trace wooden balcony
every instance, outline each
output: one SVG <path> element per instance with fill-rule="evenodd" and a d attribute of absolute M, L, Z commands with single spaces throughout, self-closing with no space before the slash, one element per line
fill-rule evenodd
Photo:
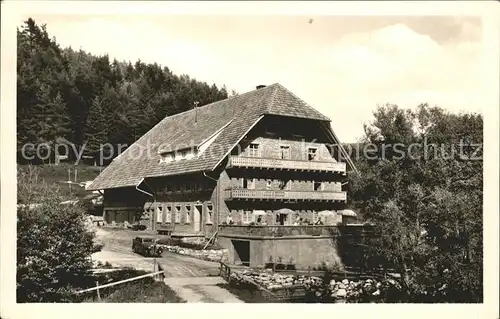
<path fill-rule="evenodd" d="M 305 236 L 338 236 L 338 226 L 312 226 L 307 225 L 295 226 L 261 226 L 257 225 L 253 226 L 227 225 L 221 226 L 220 224 L 218 234 L 220 236 L 225 236 L 229 237 L 233 236 L 238 237 L 282 237 Z"/>
<path fill-rule="evenodd" d="M 228 162 L 228 168 L 256 168 L 274 170 L 300 171 L 323 172 L 332 172 L 345 174 L 346 170 L 346 163 L 342 162 L 327 162 L 315 161 L 293 160 L 262 158 L 251 157 L 231 156 Z"/>
<path fill-rule="evenodd" d="M 347 198 L 346 192 L 320 191 L 301 191 L 279 190 L 258 190 L 238 188 L 233 188 L 225 190 L 226 199 L 231 200 L 237 199 L 250 200 L 280 200 L 313 201 L 344 202 Z"/>

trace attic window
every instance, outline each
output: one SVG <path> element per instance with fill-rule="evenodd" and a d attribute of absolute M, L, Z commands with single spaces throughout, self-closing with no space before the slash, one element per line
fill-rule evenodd
<path fill-rule="evenodd" d="M 188 152 L 186 151 L 181 151 L 177 153 L 176 156 L 175 160 L 185 160 L 187 157 Z"/>
<path fill-rule="evenodd" d="M 290 147 L 291 146 L 285 145 L 281 145 L 280 148 L 280 155 L 281 159 L 289 159 L 291 158 Z"/>
<path fill-rule="evenodd" d="M 317 148 L 314 148 L 310 147 L 309 149 L 308 147 L 308 161 L 313 161 L 317 160 Z"/>
<path fill-rule="evenodd" d="M 260 157 L 260 153 L 259 144 L 253 143 L 252 143 L 249 145 L 248 152 L 249 157 Z"/>
<path fill-rule="evenodd" d="M 174 159 L 173 154 L 171 153 L 164 153 L 166 154 L 162 154 L 160 159 L 160 163 L 168 163 L 173 161 Z"/>
<path fill-rule="evenodd" d="M 194 158 L 198 156 L 198 151 L 195 149 L 188 149 L 190 150 L 186 150 L 171 152 L 161 154 L 160 163 L 168 163 L 174 161 L 185 160 Z"/>

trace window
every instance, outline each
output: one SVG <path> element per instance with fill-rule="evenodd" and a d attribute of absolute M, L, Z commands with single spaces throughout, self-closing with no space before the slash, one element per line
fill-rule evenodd
<path fill-rule="evenodd" d="M 313 211 L 313 223 L 316 223 L 318 220 L 318 213 L 317 211 Z"/>
<path fill-rule="evenodd" d="M 243 180 L 242 178 L 242 187 L 246 189 L 255 189 L 255 179 L 248 179 L 244 178 Z"/>
<path fill-rule="evenodd" d="M 291 180 L 280 180 L 279 186 L 280 190 L 291 190 L 291 182 L 292 184 Z"/>
<path fill-rule="evenodd" d="M 162 154 L 160 159 L 160 163 L 168 163 L 173 161 L 174 159 L 173 154 L 171 153 L 164 153 L 166 154 Z"/>
<path fill-rule="evenodd" d="M 172 207 L 169 205 L 167 205 L 166 208 L 166 223 L 171 223 L 172 221 Z"/>
<path fill-rule="evenodd" d="M 315 181 L 313 183 L 313 190 L 316 191 L 322 191 L 324 189 L 324 185 L 323 182 L 319 182 Z"/>
<path fill-rule="evenodd" d="M 181 217 L 181 206 L 177 205 L 176 207 L 175 205 L 175 223 L 180 223 Z"/>
<path fill-rule="evenodd" d="M 260 157 L 260 155 L 259 144 L 253 143 L 252 142 L 249 146 L 249 154 L 248 152 L 249 157 Z"/>
<path fill-rule="evenodd" d="M 272 183 L 272 181 L 271 180 L 267 180 L 266 185 L 266 189 L 271 189 Z"/>
<path fill-rule="evenodd" d="M 281 147 L 280 145 L 280 158 L 283 159 L 289 159 L 291 158 L 290 147 L 291 146 L 286 146 L 282 145 Z"/>
<path fill-rule="evenodd" d="M 192 159 L 192 158 L 196 157 L 197 154 L 196 153 L 194 150 L 190 150 L 186 152 L 185 159 Z"/>
<path fill-rule="evenodd" d="M 207 204 L 207 210 L 206 223 L 208 224 L 212 224 L 213 222 L 213 205 L 211 204 Z"/>
<path fill-rule="evenodd" d="M 186 205 L 186 216 L 185 223 L 188 224 L 191 222 L 191 207 L 190 205 Z"/>
<path fill-rule="evenodd" d="M 242 220 L 243 223 L 248 224 L 246 223 L 251 223 L 252 221 L 252 215 L 253 217 L 252 211 L 243 211 Z"/>
<path fill-rule="evenodd" d="M 147 219 L 151 219 L 152 218 L 152 214 L 151 209 L 147 208 L 149 209 L 145 209 L 145 216 Z"/>
<path fill-rule="evenodd" d="M 158 206 L 157 209 L 157 215 L 156 217 L 157 223 L 162 223 L 163 213 L 163 208 L 162 206 Z"/>
<path fill-rule="evenodd" d="M 176 152 L 175 151 L 174 158 L 175 161 L 180 160 L 185 160 L 187 156 L 187 152 L 185 149 L 184 151 L 180 151 Z"/>
<path fill-rule="evenodd" d="M 311 161 L 317 160 L 317 149 L 315 148 L 308 148 L 308 160 Z"/>
<path fill-rule="evenodd" d="M 335 182 L 333 185 L 334 191 L 340 192 L 341 190 L 342 192 L 342 187 L 340 182 Z"/>

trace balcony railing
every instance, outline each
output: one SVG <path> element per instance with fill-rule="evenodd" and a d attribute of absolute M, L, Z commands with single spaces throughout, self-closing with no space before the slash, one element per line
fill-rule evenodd
<path fill-rule="evenodd" d="M 251 167 L 267 169 L 280 170 L 314 171 L 325 172 L 331 172 L 346 173 L 346 163 L 342 162 L 329 162 L 313 161 L 297 160 L 275 159 L 251 157 L 231 156 L 228 163 L 228 167 Z"/>
<path fill-rule="evenodd" d="M 226 226 L 220 226 L 218 234 L 224 236 L 240 236 L 263 237 L 274 237 L 297 236 L 338 236 L 339 231 L 337 226 L 295 226 L 250 226 L 228 225 Z"/>
<path fill-rule="evenodd" d="M 301 191 L 279 190 L 258 190 L 234 188 L 226 190 L 226 199 L 245 199 L 268 200 L 294 200 L 317 201 L 346 201 L 347 197 L 346 192 L 320 191 Z"/>

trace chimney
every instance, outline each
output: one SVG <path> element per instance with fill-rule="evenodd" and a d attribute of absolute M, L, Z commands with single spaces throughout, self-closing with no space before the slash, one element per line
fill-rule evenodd
<path fill-rule="evenodd" d="M 199 102 L 197 101 L 194 102 L 195 116 L 195 124 L 197 124 L 198 110 L 197 110 Z"/>
<path fill-rule="evenodd" d="M 256 86 L 256 89 L 261 89 L 266 87 L 266 85 L 260 85 Z"/>

